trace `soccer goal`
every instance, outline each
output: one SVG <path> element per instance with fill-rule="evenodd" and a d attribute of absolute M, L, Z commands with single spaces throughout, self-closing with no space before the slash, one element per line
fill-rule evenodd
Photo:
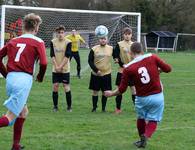
<path fill-rule="evenodd" d="M 121 32 L 124 27 L 128 27 L 132 28 L 133 32 L 133 40 L 140 41 L 141 29 L 141 13 L 121 12 L 102 11 L 82 10 L 62 9 L 50 8 L 32 7 L 18 6 L 2 5 L 0 9 L 1 9 L 1 29 L 0 44 L 1 48 L 7 41 L 22 34 L 22 20 L 27 13 L 34 13 L 39 15 L 42 17 L 43 23 L 41 24 L 38 36 L 44 40 L 48 47 L 50 42 L 53 36 L 53 32 L 57 26 L 62 25 L 66 26 L 66 31 L 69 32 L 75 28 L 84 38 L 89 45 L 92 46 L 96 44 L 96 38 L 94 35 L 94 31 L 97 25 L 104 25 L 108 28 L 109 32 L 108 39 L 109 37 L 110 44 L 114 46 L 117 42 L 121 40 L 122 36 L 122 32 Z"/>
<path fill-rule="evenodd" d="M 195 41 L 194 43 L 195 39 L 195 34 L 187 33 L 177 33 L 176 41 L 174 49 L 176 50 L 174 51 L 191 51 L 193 50 L 194 52 L 195 48 Z"/>

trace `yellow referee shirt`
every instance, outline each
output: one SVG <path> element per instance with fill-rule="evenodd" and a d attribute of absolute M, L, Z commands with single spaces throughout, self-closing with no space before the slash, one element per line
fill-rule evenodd
<path fill-rule="evenodd" d="M 72 49 L 71 47 L 72 52 L 77 52 L 79 48 L 79 42 L 84 43 L 86 42 L 84 40 L 79 34 L 75 35 L 70 34 L 72 35 L 68 35 L 65 37 L 69 39 L 70 41 L 71 39 L 72 45 Z"/>

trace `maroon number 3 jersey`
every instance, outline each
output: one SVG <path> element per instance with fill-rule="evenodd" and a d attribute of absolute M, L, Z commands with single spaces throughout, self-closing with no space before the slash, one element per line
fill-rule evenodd
<path fill-rule="evenodd" d="M 139 96 L 146 96 L 159 93 L 162 91 L 161 83 L 160 80 L 159 69 L 162 71 L 167 73 L 171 71 L 171 69 L 170 65 L 167 64 L 156 55 L 152 54 L 146 54 L 138 57 L 125 66 L 126 67 L 123 72 L 122 80 L 119 89 L 119 91 L 122 93 L 127 89 L 128 85 L 128 81 L 130 81 L 131 85 L 136 87 L 136 95 Z"/>

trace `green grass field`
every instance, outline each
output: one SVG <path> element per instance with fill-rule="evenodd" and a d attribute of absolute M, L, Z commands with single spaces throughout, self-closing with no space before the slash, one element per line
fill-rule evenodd
<path fill-rule="evenodd" d="M 138 139 L 136 127 L 136 116 L 132 102 L 131 102 L 129 89 L 126 93 L 123 100 L 122 107 L 123 111 L 121 115 L 112 114 L 115 108 L 115 102 L 114 98 L 110 98 L 107 104 L 107 113 L 102 113 L 99 106 L 97 113 L 91 113 L 91 91 L 88 90 L 88 86 L 90 74 L 90 70 L 87 66 L 87 59 L 88 51 L 84 51 L 80 51 L 83 71 L 82 74 L 82 79 L 78 79 L 74 76 L 71 77 L 71 86 L 73 98 L 73 112 L 70 113 L 66 112 L 66 105 L 65 96 L 62 87 L 60 88 L 59 103 L 59 112 L 56 113 L 52 112 L 52 102 L 51 93 L 52 89 L 51 78 L 51 64 L 49 64 L 45 80 L 42 84 L 34 82 L 32 90 L 29 99 L 28 104 L 30 112 L 28 118 L 25 123 L 23 138 L 21 143 L 25 145 L 27 150 L 132 150 L 137 149 L 131 144 Z M 180 53 L 159 53 L 160 56 L 173 66 L 173 71 L 169 74 L 161 74 L 161 79 L 164 85 L 165 103 L 165 109 L 163 121 L 160 124 L 157 131 L 149 142 L 146 149 L 149 150 L 195 150 L 195 53 Z M 0 150 L 10 150 L 12 142 L 12 128 L 10 127 L 0 129 Z M 2 77 L 0 80 L 0 102 L 2 105 L 6 98 L 5 81 Z M 113 88 L 116 75 L 117 66 L 113 64 Z M 74 75 L 76 71 L 75 62 L 72 60 L 72 75 Z M 0 115 L 6 112 L 5 108 L 0 104 Z"/>

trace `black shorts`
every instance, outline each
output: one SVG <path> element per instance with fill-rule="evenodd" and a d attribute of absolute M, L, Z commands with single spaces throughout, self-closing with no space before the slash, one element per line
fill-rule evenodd
<path fill-rule="evenodd" d="M 101 90 L 102 91 L 110 90 L 112 89 L 111 78 L 111 74 L 108 74 L 103 76 L 99 76 L 93 75 L 91 72 L 91 76 L 89 85 L 89 89 L 97 91 Z"/>
<path fill-rule="evenodd" d="M 118 72 L 117 75 L 115 83 L 115 85 L 119 86 L 122 79 L 122 73 Z M 131 85 L 130 80 L 128 84 L 130 87 Z"/>
<path fill-rule="evenodd" d="M 56 73 L 52 72 L 52 83 L 60 83 L 69 84 L 70 80 L 70 73 Z"/>

